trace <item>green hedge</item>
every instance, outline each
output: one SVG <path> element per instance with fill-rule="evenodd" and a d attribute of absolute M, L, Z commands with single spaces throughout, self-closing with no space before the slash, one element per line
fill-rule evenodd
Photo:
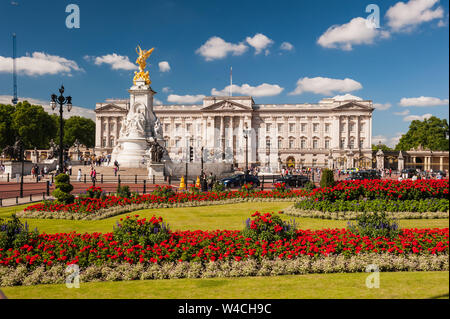
<path fill-rule="evenodd" d="M 350 201 L 344 200 L 338 200 L 334 202 L 326 200 L 320 201 L 316 201 L 312 199 L 307 199 L 296 203 L 295 206 L 297 209 L 327 212 L 344 212 L 348 211 L 361 212 L 379 212 L 383 211 L 390 212 L 449 212 L 449 199 L 407 200 L 402 201 L 400 200 L 385 200 L 381 199 L 367 200 L 354 200 Z"/>

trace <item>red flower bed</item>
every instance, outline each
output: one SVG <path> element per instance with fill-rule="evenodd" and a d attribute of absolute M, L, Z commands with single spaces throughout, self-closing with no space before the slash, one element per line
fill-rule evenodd
<path fill-rule="evenodd" d="M 202 202 L 241 198 L 288 198 L 306 196 L 309 192 L 302 190 L 290 190 L 286 192 L 276 190 L 272 191 L 257 191 L 253 192 L 237 191 L 224 192 L 220 193 L 210 192 L 201 193 L 189 192 L 180 192 L 170 196 L 161 196 L 149 194 L 139 195 L 130 198 L 126 198 L 114 196 L 107 196 L 103 199 L 90 197 L 86 198 L 80 197 L 76 198 L 74 203 L 65 205 L 49 202 L 45 202 L 29 206 L 23 211 L 39 211 L 62 212 L 85 213 L 92 213 L 101 209 L 132 204 L 153 203 L 151 204 L 166 203 L 171 204 L 191 202 Z M 101 190 L 97 186 L 96 191 L 101 193 Z"/>
<path fill-rule="evenodd" d="M 82 267 L 115 263 L 127 262 L 131 264 L 142 263 L 158 263 L 166 261 L 196 261 L 205 262 L 218 260 L 269 259 L 290 259 L 303 255 L 316 257 L 342 254 L 348 256 L 369 253 L 404 255 L 414 254 L 429 255 L 440 255 L 449 253 L 449 228 L 443 229 L 403 229 L 396 238 L 380 237 L 376 238 L 362 237 L 345 229 L 297 230 L 293 238 L 269 242 L 244 237 L 240 231 L 221 230 L 211 231 L 187 231 L 169 232 L 169 239 L 149 245 L 143 245 L 137 241 L 119 242 L 115 240 L 113 233 L 105 233 L 82 234 L 74 233 L 40 234 L 21 247 L 0 250 L 0 266 L 14 266 L 23 264 L 30 268 L 40 265 L 51 266 L 57 264 L 66 265 L 75 263 Z M 163 220 L 154 218 L 149 221 L 137 220 L 138 225 L 158 224 Z M 265 214 L 264 218 L 270 219 Z"/>
<path fill-rule="evenodd" d="M 388 180 L 363 180 L 361 181 L 342 181 L 333 187 L 319 188 L 311 192 L 310 197 L 316 200 L 327 200 L 331 201 L 340 200 L 356 200 L 361 198 L 374 199 L 418 200 L 431 198 L 448 199 L 449 191 L 449 180 L 419 180 L 415 181 L 409 180 L 400 181 Z"/>
<path fill-rule="evenodd" d="M 276 190 L 259 191 L 255 190 L 250 191 L 247 185 L 242 191 L 216 192 L 187 192 L 171 193 L 166 191 L 171 187 L 162 187 L 163 193 L 172 194 L 168 196 L 164 196 L 148 194 L 134 196 L 130 198 L 125 198 L 114 196 L 101 196 L 102 190 L 98 187 L 91 187 L 87 189 L 87 194 L 95 194 L 95 197 L 78 197 L 73 204 L 63 205 L 50 202 L 45 202 L 29 206 L 23 211 L 37 211 L 62 212 L 85 213 L 89 214 L 101 209 L 132 204 L 153 203 L 151 204 L 166 203 L 171 204 L 191 202 L 203 202 L 242 198 L 292 198 L 308 196 L 315 200 L 327 200 L 331 201 L 342 200 L 356 200 L 361 198 L 374 199 L 418 200 L 431 198 L 448 199 L 449 189 L 449 180 L 419 180 L 415 181 L 409 180 L 402 181 L 384 180 L 365 180 L 361 181 L 341 181 L 335 187 L 317 188 L 310 192 L 305 190 L 294 190 L 286 188 L 285 184 L 276 184 Z"/>

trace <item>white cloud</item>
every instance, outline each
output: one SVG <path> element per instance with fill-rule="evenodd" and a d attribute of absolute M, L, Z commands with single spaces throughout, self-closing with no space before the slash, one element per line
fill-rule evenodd
<path fill-rule="evenodd" d="M 180 95 L 170 94 L 167 99 L 168 102 L 179 104 L 191 104 L 196 103 L 202 101 L 205 96 L 203 95 L 186 95 L 182 96 Z"/>
<path fill-rule="evenodd" d="M 411 112 L 409 111 L 411 110 L 407 109 L 401 112 L 393 112 L 394 115 L 405 116 L 409 114 Z"/>
<path fill-rule="evenodd" d="M 408 122 L 415 120 L 417 120 L 422 121 L 431 117 L 433 115 L 429 113 L 419 116 L 420 115 L 409 115 L 403 118 L 403 121 Z"/>
<path fill-rule="evenodd" d="M 433 97 L 428 97 L 420 96 L 422 97 L 410 98 L 402 98 L 399 104 L 400 106 L 407 107 L 413 106 L 420 107 L 438 106 L 443 105 L 448 105 L 449 103 L 449 99 L 441 99 Z"/>
<path fill-rule="evenodd" d="M 344 50 L 352 50 L 352 45 L 371 44 L 378 38 L 386 38 L 390 36 L 389 32 L 368 26 L 365 18 L 358 17 L 345 24 L 341 25 L 335 25 L 328 28 L 326 32 L 319 37 L 317 43 L 323 47 L 328 48 L 338 48 Z"/>
<path fill-rule="evenodd" d="M 433 20 L 443 18 L 444 14 L 444 9 L 440 6 L 435 7 L 439 2 L 439 0 L 411 0 L 408 2 L 397 2 L 394 6 L 390 7 L 386 14 L 387 24 L 391 27 L 393 31 L 410 31 L 419 24 Z"/>
<path fill-rule="evenodd" d="M 375 103 L 374 102 L 373 107 L 375 107 L 375 109 L 382 111 L 389 109 L 392 105 L 391 103 L 383 103 L 385 104 L 379 103 Z"/>
<path fill-rule="evenodd" d="M 91 60 L 93 59 L 95 64 L 98 65 L 106 64 L 110 65 L 113 70 L 134 70 L 138 68 L 137 65 L 133 64 L 129 59 L 127 56 L 122 56 L 115 53 L 111 54 L 109 54 L 101 56 L 95 57 L 85 56 L 84 58 L 87 60 Z"/>
<path fill-rule="evenodd" d="M 381 142 L 381 144 L 387 145 L 389 147 L 394 148 L 398 143 L 403 134 L 404 133 L 398 132 L 393 136 L 377 135 L 372 137 L 372 144 L 377 145 Z"/>
<path fill-rule="evenodd" d="M 362 101 L 363 99 L 357 96 L 352 95 L 347 93 L 348 94 L 342 95 L 338 95 L 333 97 L 334 100 L 338 101 L 342 101 L 353 100 Z"/>
<path fill-rule="evenodd" d="M 168 62 L 166 61 L 162 61 L 158 64 L 160 72 L 167 72 L 171 70 L 171 68 Z"/>
<path fill-rule="evenodd" d="M 362 85 L 358 82 L 354 80 L 347 78 L 342 80 L 329 78 L 319 77 L 311 78 L 306 77 L 300 78 L 297 82 L 297 86 L 295 90 L 288 95 L 299 95 L 305 92 L 311 92 L 316 94 L 331 95 L 336 92 L 340 92 L 342 93 L 349 92 L 361 89 Z"/>
<path fill-rule="evenodd" d="M 294 49 L 294 47 L 291 43 L 287 42 L 283 42 L 280 47 L 281 50 L 290 51 Z"/>
<path fill-rule="evenodd" d="M 36 76 L 50 74 L 65 74 L 70 75 L 72 71 L 85 71 L 80 68 L 76 62 L 59 56 L 52 55 L 42 52 L 35 52 L 30 56 L 28 55 L 16 58 L 16 62 L 17 72 L 20 73 L 31 76 Z M 0 72 L 8 73 L 12 73 L 13 69 L 13 59 L 10 57 L 6 57 L 0 56 Z"/>
<path fill-rule="evenodd" d="M 170 87 L 163 87 L 162 90 L 163 93 L 168 93 L 172 91 Z"/>
<path fill-rule="evenodd" d="M 217 59 L 222 59 L 226 57 L 230 53 L 233 55 L 242 55 L 249 48 L 243 43 L 235 44 L 224 41 L 222 38 L 216 36 L 212 37 L 198 49 L 197 48 L 196 53 L 204 57 L 206 61 L 211 61 Z"/>
<path fill-rule="evenodd" d="M 265 49 L 272 44 L 275 42 L 263 34 L 259 33 L 257 34 L 256 34 L 252 37 L 248 37 L 246 38 L 246 42 L 254 48 L 255 48 L 255 54 L 259 54 Z M 267 52 L 266 50 L 266 54 L 267 56 Z"/>
<path fill-rule="evenodd" d="M 67 109 L 64 110 L 63 115 L 64 118 L 69 118 L 72 116 L 80 116 L 84 117 L 89 118 L 95 121 L 96 114 L 94 110 L 83 107 L 73 106 L 70 112 L 67 112 Z M 54 111 L 52 109 L 50 105 L 50 95 L 48 101 L 33 98 L 25 97 L 18 97 L 19 102 L 26 101 L 33 105 L 41 105 L 47 113 L 52 114 L 59 114 L 59 109 Z M 11 104 L 12 96 L 10 95 L 0 95 L 0 104 Z"/>
<path fill-rule="evenodd" d="M 154 98 L 153 101 L 154 105 L 162 105 L 163 103 L 163 102 L 156 98 Z"/>
<path fill-rule="evenodd" d="M 241 85 L 243 86 L 233 85 L 232 90 L 233 94 L 237 94 L 246 95 L 257 97 L 268 96 L 272 96 L 280 94 L 284 89 L 278 85 L 264 83 L 260 85 L 255 87 L 245 84 Z M 211 94 L 217 96 L 224 96 L 229 94 L 230 89 L 230 85 L 224 88 L 223 90 L 219 91 L 214 88 L 211 90 Z"/>

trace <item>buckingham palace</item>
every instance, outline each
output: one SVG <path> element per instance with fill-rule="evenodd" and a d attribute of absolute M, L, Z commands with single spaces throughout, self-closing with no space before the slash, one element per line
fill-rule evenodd
<path fill-rule="evenodd" d="M 190 158 L 189 145 L 193 150 L 193 162 L 200 162 L 202 154 L 204 162 L 222 162 L 232 164 L 236 167 L 244 167 L 247 158 L 249 164 L 277 170 L 282 166 L 289 166 L 298 168 L 311 167 L 350 168 L 356 167 L 363 168 L 372 167 L 372 119 L 373 105 L 371 100 L 362 101 L 350 100 L 344 101 L 327 98 L 313 104 L 256 104 L 251 96 L 212 96 L 203 98 L 203 104 L 189 105 L 153 105 L 154 112 L 161 122 L 165 145 L 172 162 L 184 162 Z M 122 122 L 130 107 L 130 100 L 118 100 L 110 99 L 96 105 L 96 144 L 95 151 L 98 155 L 111 153 L 119 138 Z"/>

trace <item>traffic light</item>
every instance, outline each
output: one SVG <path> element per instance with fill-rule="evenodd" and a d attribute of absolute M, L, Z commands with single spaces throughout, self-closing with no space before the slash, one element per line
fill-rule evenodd
<path fill-rule="evenodd" d="M 193 148 L 191 145 L 189 148 L 189 162 L 193 162 L 194 156 Z"/>

